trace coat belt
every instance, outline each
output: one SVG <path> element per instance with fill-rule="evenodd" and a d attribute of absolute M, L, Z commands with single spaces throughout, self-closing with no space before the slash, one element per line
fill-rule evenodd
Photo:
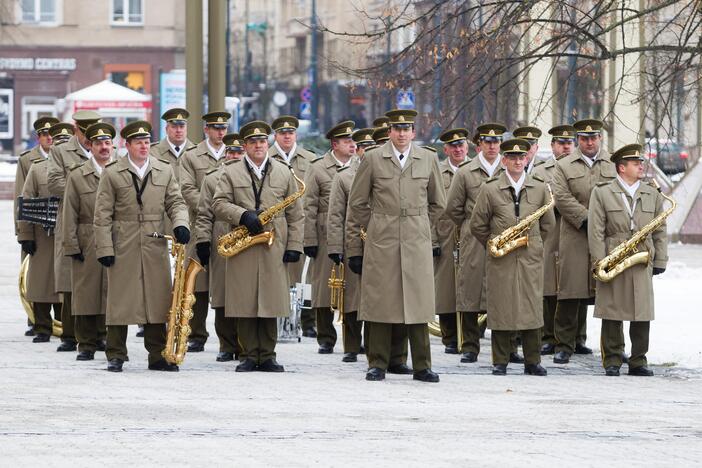
<path fill-rule="evenodd" d="M 404 217 L 411 216 L 421 216 L 427 214 L 427 207 L 419 207 L 417 208 L 402 208 L 398 210 L 387 210 L 376 208 L 372 208 L 372 214 L 380 214 L 384 215 Z"/>
<path fill-rule="evenodd" d="M 117 214 L 113 217 L 115 221 L 127 221 L 138 222 L 155 221 L 159 221 L 163 219 L 163 214 L 143 214 Z"/>

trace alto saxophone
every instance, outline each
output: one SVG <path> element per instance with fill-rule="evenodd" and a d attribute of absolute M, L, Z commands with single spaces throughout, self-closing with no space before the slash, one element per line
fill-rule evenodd
<path fill-rule="evenodd" d="M 593 269 L 593 277 L 600 282 L 608 282 L 627 269 L 638 264 L 647 264 L 650 259 L 650 255 L 648 251 L 638 251 L 638 246 L 649 234 L 657 229 L 670 216 L 677 206 L 677 202 L 672 198 L 663 193 L 658 183 L 653 178 L 652 183 L 662 196 L 671 203 L 671 206 L 638 231 L 629 239 L 621 243 L 612 249 L 610 253 L 596 263 Z"/>
<path fill-rule="evenodd" d="M 187 348 L 187 343 L 191 330 L 189 323 L 193 316 L 192 308 L 195 302 L 194 290 L 196 276 L 203 268 L 200 263 L 191 258 L 187 270 L 184 269 L 185 253 L 185 245 L 177 243 L 173 237 L 155 232 L 148 237 L 168 239 L 172 242 L 171 255 L 175 260 L 175 269 L 172 294 L 172 300 L 168 315 L 166 345 L 161 354 L 168 363 L 179 365 L 183 362 Z"/>
<path fill-rule="evenodd" d="M 245 226 L 241 225 L 219 238 L 217 249 L 219 254 L 223 257 L 228 258 L 236 255 L 254 245 L 265 243 L 269 246 L 274 242 L 274 229 L 252 236 Z M 261 225 L 266 225 L 279 213 L 291 205 L 304 194 L 306 187 L 304 182 L 296 176 L 294 170 L 290 167 L 291 174 L 298 184 L 298 190 L 280 202 L 261 212 L 258 217 Z"/>
<path fill-rule="evenodd" d="M 528 231 L 534 222 L 538 221 L 554 204 L 554 198 L 550 186 L 546 184 L 549 193 L 550 199 L 548 203 L 526 217 L 515 225 L 505 230 L 501 233 L 488 241 L 488 250 L 491 255 L 496 258 L 500 258 L 521 247 L 528 246 Z"/>
<path fill-rule="evenodd" d="M 337 323 L 342 324 L 344 323 L 344 295 L 346 282 L 345 281 L 345 269 L 343 261 L 338 265 L 338 274 L 336 265 L 332 264 L 331 272 L 328 281 L 328 286 L 330 290 L 330 308 L 338 310 L 339 314 Z"/>

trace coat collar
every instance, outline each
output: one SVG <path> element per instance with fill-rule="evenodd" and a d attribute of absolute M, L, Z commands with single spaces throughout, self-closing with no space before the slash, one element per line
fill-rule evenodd
<path fill-rule="evenodd" d="M 508 179 L 509 175 L 507 174 L 506 170 L 502 169 L 498 176 L 498 188 L 503 189 L 508 189 L 512 187 L 512 185 Z M 534 177 L 530 174 L 526 174 L 524 183 L 522 187 L 522 191 L 527 187 L 535 187 Z"/>
<path fill-rule="evenodd" d="M 117 167 L 117 171 L 127 171 L 133 174 L 139 176 L 129 162 L 127 155 L 125 155 L 117 160 L 115 164 Z M 161 165 L 163 164 L 156 158 L 152 156 L 148 156 L 149 165 L 145 174 L 144 177 L 149 174 L 152 170 L 161 171 L 162 169 Z"/>

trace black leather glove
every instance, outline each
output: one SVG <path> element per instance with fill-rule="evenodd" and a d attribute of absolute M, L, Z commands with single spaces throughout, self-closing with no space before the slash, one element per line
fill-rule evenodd
<path fill-rule="evenodd" d="M 98 258 L 98 262 L 102 264 L 102 265 L 106 267 L 110 267 L 114 264 L 115 260 L 115 256 L 106 256 Z"/>
<path fill-rule="evenodd" d="M 202 242 L 196 244 L 196 252 L 202 266 L 206 266 L 209 264 L 210 254 L 210 246 L 211 246 L 210 242 Z"/>
<path fill-rule="evenodd" d="M 653 271 L 652 273 L 654 276 L 657 275 L 661 274 L 665 272 L 666 268 L 657 267 L 653 267 Z"/>
<path fill-rule="evenodd" d="M 249 210 L 244 212 L 241 216 L 239 224 L 245 226 L 251 235 L 255 235 L 259 234 L 263 231 L 263 227 L 258 218 L 256 211 Z"/>
<path fill-rule="evenodd" d="M 332 254 L 328 254 L 328 256 L 336 265 L 340 265 L 342 261 L 342 255 L 337 253 L 330 253 Z"/>
<path fill-rule="evenodd" d="M 173 231 L 176 242 L 180 244 L 187 244 L 190 240 L 190 232 L 188 228 L 183 226 L 176 226 Z"/>
<path fill-rule="evenodd" d="M 83 255 L 81 251 L 80 253 L 78 253 L 70 255 L 70 257 L 81 262 L 85 262 L 83 261 L 85 260 Z"/>
<path fill-rule="evenodd" d="M 297 251 L 290 250 L 286 250 L 284 253 L 283 258 L 283 262 L 286 263 L 295 263 L 299 261 L 300 259 L 301 253 Z"/>
<path fill-rule="evenodd" d="M 27 240 L 23 241 L 20 241 L 21 247 L 24 252 L 29 255 L 34 255 L 36 252 L 36 245 L 35 241 L 31 240 Z"/>
<path fill-rule="evenodd" d="M 588 228 L 588 223 L 587 219 L 585 220 L 584 220 L 580 227 L 580 229 L 586 232 L 587 232 Z"/>
<path fill-rule="evenodd" d="M 351 271 L 359 275 L 363 274 L 362 273 L 363 256 L 354 256 L 349 258 L 349 264 L 348 264 Z"/>
<path fill-rule="evenodd" d="M 433 247 L 432 252 L 433 257 L 437 257 L 441 256 L 441 247 Z"/>
<path fill-rule="evenodd" d="M 303 250 L 306 256 L 311 257 L 309 258 L 314 258 L 317 256 L 318 250 L 318 246 L 311 246 L 307 247 L 304 247 Z"/>

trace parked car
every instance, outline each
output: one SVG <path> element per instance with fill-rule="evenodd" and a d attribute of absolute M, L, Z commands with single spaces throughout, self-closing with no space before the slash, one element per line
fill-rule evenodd
<path fill-rule="evenodd" d="M 660 139 L 650 138 L 646 144 L 646 149 L 649 159 L 653 160 L 658 167 L 665 173 L 670 175 L 685 172 L 688 166 L 689 158 L 689 153 L 678 143 L 672 140 L 666 139 Z"/>

